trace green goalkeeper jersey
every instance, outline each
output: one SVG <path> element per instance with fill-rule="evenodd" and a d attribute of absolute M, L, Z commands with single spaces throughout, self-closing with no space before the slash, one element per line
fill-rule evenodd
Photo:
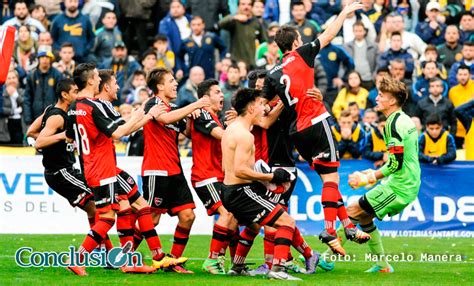
<path fill-rule="evenodd" d="M 389 154 L 388 162 L 380 169 L 385 178 L 381 184 L 392 189 L 395 194 L 408 201 L 412 201 L 417 197 L 421 181 L 420 180 L 421 171 L 418 156 L 418 133 L 416 128 L 410 117 L 400 110 L 391 114 L 387 119 L 383 135 Z"/>

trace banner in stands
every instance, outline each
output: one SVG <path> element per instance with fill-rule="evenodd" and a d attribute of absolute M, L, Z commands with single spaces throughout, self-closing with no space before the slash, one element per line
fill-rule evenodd
<path fill-rule="evenodd" d="M 474 237 L 474 194 L 472 186 L 472 174 L 474 174 L 474 162 L 458 162 L 445 166 L 422 166 L 422 182 L 418 199 L 398 215 L 377 223 L 385 236 L 435 236 L 458 237 Z M 72 208 L 66 200 L 49 189 L 44 180 L 41 156 L 0 156 L 0 233 L 84 233 L 89 229 L 85 213 L 79 209 Z M 298 182 L 290 203 L 290 213 L 295 219 L 303 234 L 316 236 L 323 229 L 323 214 L 320 202 L 321 182 L 317 174 L 305 164 L 298 164 Z M 366 189 L 352 190 L 347 184 L 347 177 L 351 172 L 372 167 L 372 162 L 361 160 L 342 161 L 340 170 L 341 180 L 340 188 L 346 204 L 359 199 L 364 193 Z M 208 217 L 202 204 L 193 191 L 196 204 L 196 219 L 191 233 L 198 234 L 212 234 L 212 218 Z M 142 159 L 138 157 L 118 157 L 118 165 L 135 177 L 141 186 L 140 172 Z M 165 215 L 156 230 L 162 234 L 172 234 L 178 220 Z M 188 180 L 192 163 L 190 158 L 182 158 L 183 169 Z"/>

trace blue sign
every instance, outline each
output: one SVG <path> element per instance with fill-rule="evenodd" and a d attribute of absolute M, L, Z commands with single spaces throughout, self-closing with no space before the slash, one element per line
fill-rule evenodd
<path fill-rule="evenodd" d="M 401 213 L 393 217 L 386 217 L 382 222 L 376 222 L 380 229 L 385 231 L 384 235 L 403 236 L 451 236 L 474 237 L 474 162 L 456 162 L 451 164 L 439 166 L 435 165 L 422 165 L 421 184 L 418 198 Z M 311 170 L 307 164 L 302 163 L 297 165 L 299 171 L 297 185 L 290 201 L 290 213 L 296 220 L 298 226 L 303 234 L 312 235 L 318 234 L 322 231 L 324 215 L 322 211 L 320 198 L 322 186 L 321 180 L 315 171 Z M 347 183 L 348 175 L 357 170 L 362 170 L 373 167 L 373 162 L 362 160 L 343 160 L 339 169 L 340 179 L 340 190 L 344 198 L 346 205 L 362 196 L 367 190 L 363 188 L 352 190 Z"/>

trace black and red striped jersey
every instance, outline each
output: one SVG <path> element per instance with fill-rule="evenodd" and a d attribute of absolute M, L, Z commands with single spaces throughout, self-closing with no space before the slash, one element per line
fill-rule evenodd
<path fill-rule="evenodd" d="M 257 125 L 254 125 L 251 131 L 251 132 L 254 137 L 255 155 L 254 153 L 255 161 L 262 160 L 266 163 L 268 164 L 269 160 L 268 152 L 267 131 L 267 130 Z"/>
<path fill-rule="evenodd" d="M 314 60 L 320 49 L 320 43 L 317 38 L 315 41 L 306 44 L 284 55 L 282 62 L 269 71 L 266 77 L 263 91 L 265 98 L 272 100 L 277 94 L 284 104 L 286 109 L 290 111 L 289 117 L 290 121 L 290 135 L 299 132 L 313 125 L 330 116 L 325 107 L 322 101 L 319 101 L 315 98 L 307 95 L 307 90 L 314 87 Z"/>
<path fill-rule="evenodd" d="M 155 120 L 150 121 L 143 126 L 144 146 L 144 154 L 142 166 L 142 176 L 170 176 L 182 173 L 178 148 L 178 135 L 186 129 L 186 119 L 183 119 L 177 122 L 169 124 L 164 124 Z M 172 103 L 168 104 L 158 97 L 148 100 L 145 106 L 145 112 L 148 112 L 154 105 L 163 104 L 167 107 L 168 112 L 178 108 Z"/>
<path fill-rule="evenodd" d="M 218 116 L 202 108 L 200 117 L 196 119 L 192 119 L 191 124 L 192 151 L 193 163 L 191 171 L 191 180 L 194 187 L 200 187 L 211 183 L 223 181 L 224 175 L 222 168 L 222 159 L 221 140 L 215 138 L 211 135 L 212 129 L 219 127 L 224 129 L 224 125 L 220 121 Z"/>
<path fill-rule="evenodd" d="M 113 142 L 111 136 L 118 126 L 107 114 L 101 103 L 94 99 L 90 98 L 79 98 L 69 107 L 66 132 L 67 138 L 74 138 L 76 143 L 82 169 L 88 185 L 94 187 L 105 185 L 116 181 L 115 156 Z"/>

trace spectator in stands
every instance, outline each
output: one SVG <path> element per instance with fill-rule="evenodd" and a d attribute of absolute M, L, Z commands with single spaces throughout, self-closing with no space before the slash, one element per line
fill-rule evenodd
<path fill-rule="evenodd" d="M 8 20 L 14 17 L 14 5 L 16 1 L 14 0 L 6 0 L 0 2 L 0 25 L 7 21 Z"/>
<path fill-rule="evenodd" d="M 270 22 L 264 19 L 263 17 L 265 9 L 265 0 L 256 0 L 254 1 L 253 2 L 252 9 L 252 13 L 264 30 L 267 30 Z"/>
<path fill-rule="evenodd" d="M 28 9 L 27 2 L 22 0 L 15 1 L 14 12 L 15 17 L 10 19 L 3 23 L 3 27 L 9 26 L 13 26 L 18 31 L 20 26 L 24 25 L 28 26 L 30 32 L 33 39 L 37 40 L 39 33 L 47 31 L 41 22 L 31 17 Z M 18 37 L 18 32 L 17 34 Z"/>
<path fill-rule="evenodd" d="M 386 117 L 382 114 L 376 118 L 378 124 L 374 124 L 372 128 L 367 132 L 366 137 L 366 143 L 362 154 L 362 158 L 375 162 L 376 167 L 382 166 L 388 159 L 388 155 L 385 141 L 383 136 L 384 132 L 384 128 L 386 123 Z"/>
<path fill-rule="evenodd" d="M 398 32 L 393 32 L 390 37 L 390 47 L 387 51 L 382 53 L 379 58 L 378 63 L 378 67 L 384 67 L 388 66 L 391 61 L 395 59 L 402 59 L 405 63 L 405 78 L 411 78 L 415 67 L 414 62 L 413 56 L 404 49 L 402 48 L 403 44 L 403 40 L 401 34 Z"/>
<path fill-rule="evenodd" d="M 348 106 L 348 110 L 350 111 L 353 121 L 356 123 L 362 122 L 361 117 L 361 111 L 357 103 L 358 102 L 349 102 Z"/>
<path fill-rule="evenodd" d="M 428 116 L 434 114 L 438 114 L 441 118 L 443 125 L 445 129 L 450 131 L 455 136 L 457 129 L 457 125 L 456 118 L 454 114 L 454 107 L 451 101 L 446 97 L 442 95 L 444 91 L 445 87 L 443 80 L 436 77 L 429 80 L 429 96 L 422 99 L 417 103 L 415 114 L 421 121 L 422 125 L 426 125 L 427 120 Z"/>
<path fill-rule="evenodd" d="M 49 105 L 54 104 L 57 100 L 55 92 L 56 83 L 63 78 L 63 74 L 51 66 L 55 56 L 50 52 L 40 50 L 37 55 L 39 63 L 37 68 L 30 73 L 27 77 L 26 86 L 23 109 L 24 113 L 24 122 L 29 125 L 39 116 L 43 113 L 44 109 Z"/>
<path fill-rule="evenodd" d="M 23 141 L 22 115 L 23 111 L 23 102 L 24 90 L 20 86 L 19 75 L 15 70 L 8 73 L 6 81 L 4 85 L 2 94 L 3 108 L 0 113 L 0 142 L 4 142 L 13 145 L 21 145 Z"/>
<path fill-rule="evenodd" d="M 418 23 L 416 27 L 416 33 L 425 43 L 433 45 L 438 45 L 443 43 L 444 35 L 446 27 L 444 23 L 444 19 L 440 15 L 440 6 L 438 2 L 429 2 L 427 6 L 425 11 L 427 18 L 423 21 Z"/>
<path fill-rule="evenodd" d="M 474 17 L 472 13 L 473 12 L 466 11 L 466 12 L 462 14 L 460 21 L 460 28 L 462 32 L 461 42 L 465 43 L 466 42 L 470 42 L 474 41 Z"/>
<path fill-rule="evenodd" d="M 349 110 L 344 110 L 340 115 L 337 124 L 331 127 L 336 140 L 338 142 L 337 147 L 339 154 L 340 158 L 347 159 L 352 158 L 356 159 L 360 157 L 364 146 L 364 140 L 365 136 L 364 132 L 362 128 L 359 124 L 353 122 L 351 114 Z"/>
<path fill-rule="evenodd" d="M 103 63 L 99 65 L 99 69 L 109 69 L 113 70 L 116 76 L 117 83 L 122 90 L 127 81 L 132 75 L 136 71 L 141 69 L 140 65 L 133 57 L 128 55 L 128 51 L 123 41 L 117 41 L 112 51 L 112 58 L 103 62 Z M 120 102 L 114 102 L 114 105 L 118 105 Z"/>
<path fill-rule="evenodd" d="M 187 0 L 186 3 L 187 7 L 191 12 L 193 16 L 199 16 L 204 21 L 205 25 L 205 30 L 212 32 L 217 32 L 218 28 L 219 14 L 223 17 L 229 14 L 229 10 L 227 0 Z"/>
<path fill-rule="evenodd" d="M 224 97 L 223 113 L 224 113 L 232 108 L 231 99 L 233 95 L 238 89 L 243 87 L 243 86 L 240 79 L 240 69 L 238 65 L 236 64 L 231 64 L 228 69 L 226 75 L 227 73 L 227 79 L 226 81 L 221 87 Z"/>
<path fill-rule="evenodd" d="M 420 61 L 417 65 L 417 69 L 416 74 L 417 77 L 423 76 L 422 68 L 428 61 L 432 61 L 436 62 L 438 72 L 437 76 L 445 80 L 447 79 L 447 71 L 445 67 L 439 60 L 438 52 L 435 46 L 433 45 L 428 45 L 424 53 L 424 60 Z"/>
<path fill-rule="evenodd" d="M 233 62 L 230 57 L 227 57 L 223 59 L 218 63 L 216 65 L 216 69 L 218 73 L 219 77 L 219 81 L 220 85 L 224 85 L 226 83 L 227 79 L 227 73 L 228 69 Z"/>
<path fill-rule="evenodd" d="M 368 92 L 365 88 L 361 87 L 361 78 L 359 73 L 355 71 L 350 72 L 348 77 L 348 81 L 346 85 L 339 93 L 333 105 L 332 110 L 334 117 L 339 118 L 342 111 L 348 109 L 349 102 L 356 102 L 361 110 L 365 110 L 367 103 Z"/>
<path fill-rule="evenodd" d="M 149 48 L 142 54 L 141 65 L 143 66 L 143 70 L 147 76 L 153 69 L 155 69 L 157 66 L 157 53 L 155 49 L 151 48 Z"/>
<path fill-rule="evenodd" d="M 95 36 L 92 25 L 88 16 L 82 14 L 78 8 L 78 0 L 64 0 L 65 12 L 57 16 L 52 23 L 51 32 L 53 40 L 53 49 L 59 50 L 62 44 L 66 42 L 72 43 L 75 49 L 75 60 L 79 63 L 95 61 L 95 57 L 91 54 L 95 41 Z"/>
<path fill-rule="evenodd" d="M 471 79 L 470 70 L 469 66 L 462 65 L 458 68 L 456 77 L 457 77 L 458 84 L 450 89 L 448 95 L 454 106 L 456 108 L 468 102 L 474 98 L 474 80 Z M 457 132 L 455 135 L 456 147 L 461 148 L 466 134 L 466 130 L 458 119 L 457 128 Z"/>
<path fill-rule="evenodd" d="M 378 91 L 377 87 L 382 78 L 390 73 L 389 68 L 390 67 L 383 67 L 381 68 L 377 68 L 377 70 L 375 76 L 375 85 L 371 90 L 370 88 L 367 100 L 367 107 L 372 107 L 376 106 L 376 100 L 375 100 L 378 95 Z M 403 66 L 402 74 L 401 77 L 404 78 L 404 63 L 402 60 L 401 63 Z"/>
<path fill-rule="evenodd" d="M 413 86 L 412 95 L 412 100 L 416 103 L 423 99 L 428 97 L 430 93 L 429 87 L 430 87 L 430 80 L 436 78 L 438 73 L 439 73 L 436 62 L 432 61 L 427 61 L 422 67 L 423 73 L 423 77 L 420 77 Z M 443 80 L 441 78 L 443 88 L 442 93 L 443 97 L 447 96 L 448 88 L 448 84 Z"/>
<path fill-rule="evenodd" d="M 314 41 L 319 33 L 321 32 L 321 27 L 314 21 L 310 19 L 306 19 L 306 15 L 307 13 L 305 9 L 305 4 L 301 1 L 292 1 L 291 6 L 291 14 L 294 19 L 286 24 L 294 26 L 298 29 L 302 42 L 305 44 Z"/>
<path fill-rule="evenodd" d="M 362 0 L 361 2 L 364 6 L 362 11 L 369 19 L 374 26 L 377 33 L 380 31 L 381 26 L 383 19 L 382 11 L 383 5 L 379 7 L 376 4 L 374 0 Z"/>
<path fill-rule="evenodd" d="M 385 52 L 390 46 L 391 33 L 397 32 L 402 35 L 402 48 L 410 52 L 415 60 L 419 58 L 423 53 L 426 48 L 426 45 L 420 37 L 414 33 L 405 31 L 405 21 L 402 15 L 395 12 L 392 12 L 386 16 L 385 21 L 382 25 L 381 29 L 380 36 L 379 48 L 380 52 Z"/>
<path fill-rule="evenodd" d="M 205 27 L 203 19 L 199 16 L 195 16 L 191 21 L 191 28 L 192 32 L 191 36 L 183 40 L 179 52 L 178 56 L 180 59 L 180 65 L 179 70 L 186 75 L 189 73 L 189 69 L 195 66 L 199 66 L 203 68 L 205 72 L 205 78 L 207 79 L 215 77 L 215 54 L 216 48 L 219 52 L 221 60 L 226 56 L 227 49 L 223 41 L 215 34 L 211 32 L 206 32 L 204 29 Z M 186 55 L 188 60 L 185 62 Z"/>
<path fill-rule="evenodd" d="M 343 26 L 338 36 L 336 36 L 332 42 L 335 44 L 341 45 L 349 42 L 354 40 L 353 26 L 356 21 L 360 21 L 364 26 L 367 30 L 367 37 L 371 42 L 375 42 L 377 35 L 376 31 L 374 26 L 370 20 L 365 14 L 358 12 L 353 12 L 347 16 L 347 17 L 344 21 Z M 332 17 L 327 20 L 323 27 L 325 29 L 331 25 L 336 19 L 337 15 L 333 15 Z M 350 4 L 353 0 L 342 0 L 341 6 L 343 7 L 348 4 Z"/>
<path fill-rule="evenodd" d="M 240 79 L 243 86 L 246 87 L 248 86 L 248 77 L 247 79 L 248 72 L 248 68 L 247 64 L 243 61 L 237 61 L 237 66 L 239 67 L 240 75 Z"/>
<path fill-rule="evenodd" d="M 73 59 L 75 54 L 73 45 L 71 43 L 65 42 L 67 43 L 62 44 L 59 53 L 60 61 L 58 62 L 53 63 L 53 67 L 55 68 L 62 73 L 65 77 L 70 78 L 71 78 L 75 69 L 76 65 L 75 61 Z"/>
<path fill-rule="evenodd" d="M 259 69 L 267 65 L 272 65 L 267 63 L 272 61 L 274 57 L 271 55 L 274 54 L 274 50 L 270 51 L 270 58 L 271 59 L 267 60 L 267 54 L 269 51 L 269 44 L 270 40 L 274 44 L 274 38 L 279 28 L 279 26 L 277 22 L 272 22 L 268 27 L 267 31 L 267 35 L 268 37 L 266 42 L 260 43 L 260 44 L 257 49 L 256 56 L 256 65 Z M 283 55 L 277 45 L 278 59 L 279 60 Z"/>
<path fill-rule="evenodd" d="M 327 91 L 328 87 L 328 79 L 327 75 L 323 66 L 318 58 L 317 57 L 314 61 L 314 80 L 315 86 L 319 89 L 321 93 L 325 95 Z M 330 110 L 329 106 L 325 107 Z"/>
<path fill-rule="evenodd" d="M 338 46 L 329 43 L 327 46 L 320 50 L 320 51 L 316 58 L 320 61 L 326 73 L 328 82 L 328 87 L 327 92 L 324 97 L 324 101 L 326 105 L 332 107 L 339 90 L 344 87 L 344 82 L 348 77 L 348 73 L 355 68 L 353 60 L 344 49 Z M 343 68 L 345 72 L 342 78 L 339 77 L 340 69 Z"/>
<path fill-rule="evenodd" d="M 419 158 L 420 162 L 438 165 L 450 163 L 456 159 L 456 147 L 454 138 L 448 131 L 443 128 L 442 119 L 438 114 L 431 114 L 426 121 L 426 129 L 419 138 Z"/>
<path fill-rule="evenodd" d="M 53 21 L 55 17 L 61 13 L 61 6 L 63 1 L 61 0 L 35 0 L 34 2 L 39 5 L 41 5 L 45 8 L 47 16 L 50 21 Z"/>
<path fill-rule="evenodd" d="M 161 67 L 165 68 L 169 70 L 173 70 L 175 66 L 175 55 L 173 51 L 171 51 L 168 45 L 168 38 L 164 35 L 160 34 L 155 36 L 153 46 L 157 53 L 157 67 Z M 183 72 L 178 72 L 176 75 L 176 79 L 179 80 L 184 76 Z"/>
<path fill-rule="evenodd" d="M 47 17 L 49 15 L 47 15 L 45 7 L 41 5 L 34 5 L 31 9 L 31 17 L 39 21 L 47 31 L 48 30 L 50 29 L 50 24 L 51 24 Z"/>
<path fill-rule="evenodd" d="M 462 54 L 462 59 L 459 61 L 453 64 L 450 70 L 448 77 L 448 82 L 450 87 L 452 87 L 458 84 L 456 77 L 458 68 L 463 64 L 469 66 L 470 69 L 471 79 L 474 79 L 474 42 L 465 42 L 461 52 Z"/>
<path fill-rule="evenodd" d="M 167 36 L 169 48 L 175 55 L 179 55 L 180 48 L 183 40 L 187 39 L 191 34 L 190 21 L 191 23 L 191 16 L 186 13 L 184 5 L 180 0 L 172 0 L 170 5 L 170 9 L 169 13 L 166 17 L 161 20 L 158 33 L 162 34 Z M 177 63 L 174 69 L 176 71 L 176 78 L 183 78 L 183 70 L 179 71 L 176 69 L 181 67 L 180 63 Z M 179 58 L 176 60 L 179 61 Z"/>
<path fill-rule="evenodd" d="M 353 24 L 353 31 L 355 38 L 349 42 L 344 45 L 344 49 L 347 51 L 351 58 L 353 58 L 355 66 L 355 70 L 361 74 L 362 82 L 361 86 L 369 90 L 374 87 L 373 75 L 376 69 L 377 65 L 378 51 L 378 47 L 376 43 L 371 41 L 366 38 L 366 34 L 367 32 L 362 22 L 358 21 Z"/>
<path fill-rule="evenodd" d="M 33 64 L 30 58 L 36 54 L 37 48 L 37 43 L 32 37 L 28 26 L 23 25 L 19 27 L 17 40 L 15 41 L 15 45 L 13 53 L 13 56 L 15 59 L 24 70 L 28 72 L 34 68 Z"/>
<path fill-rule="evenodd" d="M 133 43 L 136 43 L 138 46 L 139 53 L 141 53 L 147 49 L 147 35 L 146 31 L 147 23 L 150 21 L 152 12 L 151 8 L 152 8 L 158 0 L 140 0 L 139 4 L 136 1 L 124 0 L 118 0 L 120 9 L 122 16 L 124 20 L 124 25 L 123 38 L 125 42 L 128 47 L 132 47 Z"/>
<path fill-rule="evenodd" d="M 146 75 L 144 71 L 142 70 L 135 70 L 123 90 L 121 94 L 121 101 L 124 103 L 131 104 L 138 101 L 141 101 L 140 97 L 140 93 L 139 93 L 142 88 L 147 86 L 146 83 Z"/>
<path fill-rule="evenodd" d="M 440 60 L 443 65 L 449 70 L 454 63 L 462 59 L 462 53 L 461 55 L 462 45 L 460 42 L 460 32 L 456 25 L 450 25 L 446 27 L 445 37 L 445 43 L 437 46 L 438 51 Z"/>
<path fill-rule="evenodd" d="M 112 11 L 107 11 L 102 19 L 103 26 L 95 32 L 96 36 L 95 43 L 93 50 L 96 58 L 99 63 L 111 59 L 112 55 L 112 50 L 116 42 L 122 41 L 122 34 L 117 25 L 117 19 L 116 14 Z"/>
<path fill-rule="evenodd" d="M 266 53 L 259 56 L 257 56 L 256 63 L 256 67 L 258 68 L 262 68 L 267 70 L 271 70 L 280 60 L 281 56 L 280 57 L 281 52 L 276 42 L 274 37 L 269 37 L 266 43 Z"/>
<path fill-rule="evenodd" d="M 266 41 L 266 36 L 264 28 L 261 26 L 256 18 L 252 16 L 252 0 L 239 0 L 238 13 L 235 15 L 229 15 L 223 18 L 219 23 L 219 27 L 230 32 L 231 41 L 230 48 L 229 46 L 232 59 L 236 61 L 242 60 L 251 68 L 255 67 L 255 61 L 256 47 L 255 42 L 257 39 L 260 43 Z"/>
<path fill-rule="evenodd" d="M 49 47 L 50 49 L 51 50 L 52 50 L 53 42 L 53 40 L 50 32 L 46 31 L 41 33 L 40 33 L 38 37 L 38 41 L 37 43 L 38 47 L 43 46 Z"/>
<path fill-rule="evenodd" d="M 175 104 L 180 108 L 194 102 L 198 100 L 197 91 L 197 86 L 205 80 L 205 76 L 204 69 L 199 66 L 193 66 L 190 70 L 188 79 L 183 86 L 179 89 L 177 97 Z"/>

